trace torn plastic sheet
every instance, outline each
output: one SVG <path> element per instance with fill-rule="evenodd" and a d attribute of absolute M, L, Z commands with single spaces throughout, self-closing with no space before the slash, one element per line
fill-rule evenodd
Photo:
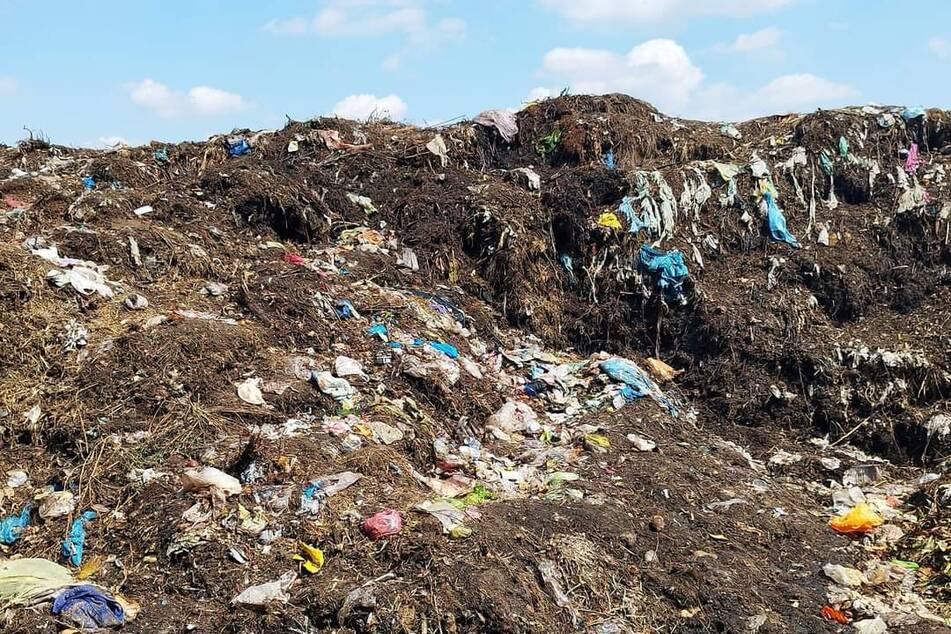
<path fill-rule="evenodd" d="M 787 229 L 785 216 L 779 208 L 770 192 L 764 192 L 763 199 L 767 208 L 767 222 L 771 237 L 775 240 L 785 242 L 796 248 L 800 246 L 798 241 Z"/>

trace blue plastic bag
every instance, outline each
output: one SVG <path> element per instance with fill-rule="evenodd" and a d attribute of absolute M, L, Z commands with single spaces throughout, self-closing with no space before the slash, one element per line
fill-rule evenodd
<path fill-rule="evenodd" d="M 631 233 L 636 233 L 647 226 L 638 216 L 634 210 L 633 205 L 634 199 L 628 196 L 625 196 L 618 208 L 618 213 L 625 217 L 629 225 L 628 232 Z"/>
<path fill-rule="evenodd" d="M 352 304 L 349 300 L 338 300 L 335 305 L 335 311 L 338 318 L 343 319 L 347 319 L 354 316 L 356 312 Z"/>
<path fill-rule="evenodd" d="M 367 334 L 372 335 L 378 335 L 385 338 L 387 334 L 387 327 L 385 324 L 381 324 L 377 323 L 370 326 L 367 330 Z"/>
<path fill-rule="evenodd" d="M 615 156 L 613 150 L 608 150 L 603 156 L 602 160 L 603 164 L 607 169 L 612 170 L 616 169 L 616 163 Z"/>
<path fill-rule="evenodd" d="M 647 396 L 651 396 L 656 402 L 664 407 L 673 417 L 677 417 L 679 413 L 679 406 L 676 401 L 666 396 L 644 370 L 631 361 L 620 357 L 614 357 L 603 361 L 599 365 L 600 369 L 614 380 L 624 383 L 619 393 L 628 401 Z"/>
<path fill-rule="evenodd" d="M 65 617 L 84 630 L 91 630 L 122 625 L 124 621 L 124 610 L 122 606 L 115 598 L 93 585 L 81 585 L 68 587 L 55 594 L 51 611 L 55 615 Z"/>
<path fill-rule="evenodd" d="M 153 151 L 153 156 L 156 161 L 160 163 L 167 163 L 169 160 L 168 154 L 166 148 L 160 148 Z"/>
<path fill-rule="evenodd" d="M 64 559 L 66 559 L 74 566 L 79 566 L 82 562 L 84 544 L 86 536 L 86 531 L 85 527 L 88 522 L 96 518 L 97 514 L 93 511 L 86 511 L 78 518 L 73 521 L 68 535 L 64 540 L 61 547 L 61 553 Z"/>
<path fill-rule="evenodd" d="M 779 209 L 770 192 L 765 192 L 764 195 L 767 205 L 767 222 L 771 237 L 775 240 L 785 242 L 796 248 L 800 246 L 796 238 L 788 231 L 785 217 Z"/>
<path fill-rule="evenodd" d="M 682 285 L 689 273 L 682 254 L 679 250 L 673 250 L 666 253 L 652 248 L 645 243 L 640 250 L 640 263 L 643 269 L 658 276 L 658 286 L 668 297 L 679 297 L 682 292 Z"/>
<path fill-rule="evenodd" d="M 909 121 L 926 115 L 926 109 L 921 106 L 916 106 L 914 107 L 906 107 L 901 114 L 902 118 L 906 121 Z"/>
<path fill-rule="evenodd" d="M 458 358 L 459 354 L 457 349 L 453 345 L 446 343 L 435 341 L 430 341 L 429 346 L 442 353 L 452 359 Z"/>
<path fill-rule="evenodd" d="M 22 510 L 20 514 L 7 517 L 0 521 L 0 543 L 8 545 L 16 542 L 29 524 L 32 505 L 27 505 Z"/>
<path fill-rule="evenodd" d="M 622 394 L 629 399 L 638 398 L 652 394 L 658 390 L 657 386 L 641 368 L 631 361 L 618 357 L 614 357 L 601 362 L 599 368 L 614 380 L 624 383 L 627 389 L 622 389 Z"/>
<path fill-rule="evenodd" d="M 229 155 L 233 157 L 241 156 L 250 152 L 252 148 L 246 139 L 241 138 L 237 140 L 229 140 L 227 144 Z"/>
<path fill-rule="evenodd" d="M 94 190 L 95 185 L 95 179 L 91 176 L 84 176 L 82 180 L 83 186 L 86 192 Z"/>

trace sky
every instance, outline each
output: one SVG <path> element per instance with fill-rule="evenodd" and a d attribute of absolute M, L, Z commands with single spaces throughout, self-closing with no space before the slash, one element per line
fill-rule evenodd
<path fill-rule="evenodd" d="M 849 104 L 881 103 L 951 108 L 951 1 L 913 0 L 898 6 L 885 0 L 274 0 L 267 2 L 248 0 L 0 0 L 0 143 L 12 144 L 28 135 L 27 128 L 59 144 L 103 147 L 116 143 L 197 140 L 236 128 L 266 129 L 330 113 L 357 119 L 380 115 L 417 124 L 435 124 L 473 116 L 489 108 L 518 108 L 528 101 L 569 89 L 573 94 L 623 92 L 648 101 L 671 115 L 720 121 Z"/>

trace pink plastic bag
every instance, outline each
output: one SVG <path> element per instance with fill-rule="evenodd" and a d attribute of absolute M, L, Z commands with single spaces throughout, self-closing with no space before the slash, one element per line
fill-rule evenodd
<path fill-rule="evenodd" d="M 912 174 L 916 172 L 919 165 L 919 152 L 917 143 L 912 143 L 910 149 L 909 149 L 905 167 L 906 173 Z"/>
<path fill-rule="evenodd" d="M 366 519 L 362 526 L 363 532 L 370 538 L 375 540 L 398 533 L 402 529 L 403 523 L 399 512 L 393 509 L 386 509 Z"/>

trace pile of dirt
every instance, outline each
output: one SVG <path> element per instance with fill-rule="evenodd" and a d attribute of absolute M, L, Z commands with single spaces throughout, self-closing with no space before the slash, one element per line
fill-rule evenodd
<path fill-rule="evenodd" d="M 853 621 L 859 631 L 945 632 L 951 586 L 948 539 L 951 360 L 951 202 L 949 113 L 865 107 L 759 119 L 731 126 L 670 118 L 630 96 L 565 96 L 438 129 L 329 119 L 295 122 L 278 131 L 237 130 L 207 141 L 94 151 L 31 142 L 0 149 L 0 465 L 5 482 L 2 500 L 0 598 L 11 633 L 76 626 L 77 620 L 47 604 L 4 595 L 3 562 L 36 558 L 61 562 L 66 576 L 122 603 L 124 631 L 327 632 L 834 632 Z M 836 534 L 828 520 L 865 509 L 876 521 L 848 535 Z M 84 529 L 82 561 L 62 559 L 61 544 Z"/>

